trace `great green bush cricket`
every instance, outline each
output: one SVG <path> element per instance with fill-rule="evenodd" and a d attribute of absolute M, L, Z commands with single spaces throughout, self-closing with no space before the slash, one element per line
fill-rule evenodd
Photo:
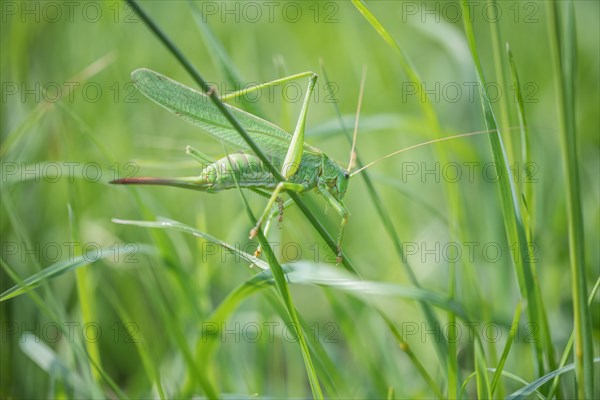
<path fill-rule="evenodd" d="M 437 139 L 391 153 L 351 173 L 329 157 L 320 150 L 304 142 L 304 135 L 308 107 L 318 76 L 311 72 L 306 72 L 251 87 L 241 91 L 222 96 L 220 100 L 225 101 L 250 92 L 308 76 L 309 82 L 295 130 L 291 135 L 279 127 L 254 115 L 227 104 L 227 108 L 247 131 L 283 177 L 285 181 L 278 181 L 257 156 L 240 152 L 230 154 L 214 162 L 197 150 L 190 147 L 185 151 L 200 162 L 207 163 L 198 176 L 190 177 L 165 178 L 132 177 L 115 180 L 110 183 L 121 184 L 165 185 L 216 193 L 227 189 L 246 188 L 269 198 L 265 209 L 250 232 L 251 239 L 256 236 L 263 223 L 274 215 L 270 212 L 278 201 L 280 214 L 284 206 L 278 195 L 283 191 L 304 192 L 314 189 L 322 195 L 341 217 L 341 221 L 336 242 L 339 262 L 341 258 L 341 246 L 344 229 L 350 214 L 342 201 L 351 177 L 381 160 L 409 149 L 442 140 L 482 133 L 476 132 Z M 150 99 L 187 121 L 201 128 L 210 135 L 223 143 L 244 150 L 248 150 L 248 145 L 213 103 L 208 96 L 151 70 L 139 69 L 132 72 L 132 77 L 139 90 Z"/>

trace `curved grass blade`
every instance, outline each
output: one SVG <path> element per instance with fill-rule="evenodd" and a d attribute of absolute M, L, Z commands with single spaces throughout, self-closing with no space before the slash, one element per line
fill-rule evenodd
<path fill-rule="evenodd" d="M 453 312 L 458 316 L 463 319 L 467 318 L 466 312 L 460 304 L 453 300 L 449 300 L 448 297 L 425 289 L 418 288 L 391 283 L 361 280 L 345 271 L 334 268 L 327 265 L 316 264 L 311 262 L 299 261 L 289 266 L 286 277 L 290 283 L 297 284 L 308 284 L 328 287 L 348 292 L 358 296 L 373 296 L 396 297 L 413 300 L 421 301 L 444 310 Z"/>
<path fill-rule="evenodd" d="M 71 260 L 67 260 L 53 264 L 39 272 L 27 278 L 20 283 L 10 288 L 0 295 L 0 302 L 4 301 L 22 294 L 26 291 L 34 288 L 46 281 L 57 277 L 65 273 L 85 265 L 95 263 L 105 258 L 114 254 L 115 248 L 109 249 L 102 249 L 98 251 L 95 250 L 81 256 L 75 257 Z M 143 252 L 151 253 L 150 249 L 145 247 L 141 248 L 130 246 L 123 246 L 116 249 L 121 254 L 129 254 Z"/>
<path fill-rule="evenodd" d="M 502 371 L 501 375 L 505 377 L 509 378 L 517 382 L 527 385 L 528 382 L 516 375 L 506 371 Z M 471 379 L 477 375 L 477 372 L 472 372 L 466 379 L 463 383 L 461 387 L 461 394 L 464 394 L 467 385 Z M 536 390 L 531 393 L 535 393 L 538 398 L 542 400 L 546 400 L 546 397 Z M 495 369 L 489 368 L 486 370 L 490 372 L 495 372 Z M 460 396 L 463 397 L 465 396 Z"/>
<path fill-rule="evenodd" d="M 202 238 L 220 246 L 232 252 L 250 264 L 255 265 L 264 270 L 271 271 L 273 267 L 273 262 L 267 263 L 253 256 L 210 235 L 191 227 L 173 220 L 161 218 L 160 221 L 137 221 L 113 219 L 114 222 L 122 224 L 133 225 L 142 227 L 164 229 L 173 229 Z M 321 394 L 315 397 L 323 397 L 318 386 L 318 382 L 308 351 L 306 343 L 302 350 L 307 362 L 307 371 L 311 380 L 311 386 L 315 385 L 313 388 L 315 394 Z M 274 259 L 274 256 L 270 248 L 264 248 L 268 243 L 265 238 L 264 243 L 261 239 L 261 244 L 269 261 L 273 261 L 269 257 L 269 253 Z M 291 317 L 296 324 L 295 327 L 300 327 L 298 319 Z M 297 332 L 300 340 L 300 335 L 304 336 L 303 332 Z M 280 278 L 285 282 L 283 271 Z M 274 284 L 274 280 L 269 283 Z M 291 306 L 286 303 L 286 307 Z M 301 339 L 298 343 L 302 343 Z"/>
<path fill-rule="evenodd" d="M 395 297 L 407 300 L 422 301 L 445 310 L 451 311 L 464 320 L 469 320 L 462 306 L 454 301 L 449 301 L 445 296 L 429 291 L 401 285 L 380 282 L 364 281 L 345 271 L 325 265 L 319 265 L 308 262 L 300 262 L 292 264 L 286 264 L 281 267 L 289 284 L 315 285 L 344 291 L 364 302 L 371 304 L 374 298 L 381 296 L 386 297 Z M 231 293 L 217 308 L 207 320 L 213 322 L 218 326 L 222 325 L 244 299 L 261 290 L 273 286 L 275 282 L 272 270 L 264 270 L 251 278 Z M 197 360 L 200 364 L 210 362 L 210 357 L 219 343 L 216 333 L 215 340 L 211 340 L 198 344 Z M 438 385 L 433 385 L 432 390 L 436 389 Z M 441 395 L 440 391 L 435 392 Z"/>
<path fill-rule="evenodd" d="M 517 102 L 517 112 L 521 137 L 521 147 L 522 157 L 521 161 L 524 166 L 529 165 L 530 159 L 530 137 L 525 112 L 521 88 L 517 71 L 513 56 L 507 43 L 507 51 L 513 84 L 515 91 Z M 535 203 L 533 185 L 525 180 L 524 187 L 520 186 L 521 196 L 523 203 L 523 221 L 527 238 L 527 243 L 535 243 L 535 229 L 533 225 L 535 210 Z M 546 348 L 546 352 L 548 359 L 549 369 L 556 369 L 557 365 L 555 361 L 553 343 L 549 340 L 545 342 Z M 546 313 L 541 313 L 540 316 L 543 331 L 548 333 L 548 340 L 550 329 Z M 539 286 L 536 286 L 536 296 L 540 304 L 543 304 L 542 298 Z M 532 266 L 532 274 L 536 275 L 535 266 Z M 528 173 L 527 167 L 525 167 L 524 174 Z"/>
<path fill-rule="evenodd" d="M 422 289 L 387 283 L 364 281 L 349 273 L 326 265 L 319 265 L 303 262 L 281 266 L 287 283 L 296 284 L 317 285 L 345 291 L 364 300 L 370 302 L 372 296 L 396 297 L 424 302 L 454 313 L 463 320 L 468 320 L 466 313 L 460 304 L 442 295 Z M 275 282 L 272 271 L 262 260 L 257 260 L 252 256 L 237 249 L 194 228 L 173 220 L 149 221 L 127 221 L 117 220 L 116 222 L 161 229 L 173 229 L 206 239 L 218 245 L 226 245 L 229 250 L 239 252 L 239 256 L 246 261 L 258 265 L 265 270 L 257 274 L 235 290 L 225 299 L 208 320 L 216 322 L 219 327 L 245 298 L 262 289 L 273 286 Z M 197 362 L 201 364 L 208 362 L 216 344 L 211 342 L 198 344 Z"/>
<path fill-rule="evenodd" d="M 449 300 L 446 296 L 424 289 L 382 282 L 364 281 L 349 273 L 329 266 L 325 264 L 321 265 L 303 261 L 292 264 L 284 264 L 282 268 L 287 282 L 297 284 L 310 284 L 334 288 L 358 295 L 368 296 L 372 295 L 390 297 L 396 297 L 425 302 L 447 311 L 451 311 L 463 319 L 468 319 L 467 315 L 463 307 L 455 301 Z M 274 278 L 265 262 L 194 228 L 176 221 L 164 219 L 160 221 L 143 221 L 113 220 L 118 223 L 161 229 L 173 229 L 203 238 L 234 252 L 246 261 L 255 264 L 265 270 L 256 275 L 245 284 L 245 288 L 252 288 L 251 292 L 257 289 L 274 284 Z"/>
<path fill-rule="evenodd" d="M 119 224 L 139 226 L 140 227 L 164 229 L 171 229 L 190 234 L 204 239 L 210 242 L 220 246 L 230 251 L 249 263 L 257 266 L 262 269 L 267 269 L 269 268 L 268 264 L 248 253 L 242 251 L 238 248 L 232 246 L 227 243 L 208 234 L 198 230 L 192 227 L 170 219 L 158 217 L 159 221 L 141 221 L 131 220 L 113 219 L 112 221 Z"/>
<path fill-rule="evenodd" d="M 524 387 L 513 393 L 507 397 L 507 400 L 515 400 L 524 398 L 533 392 L 546 383 L 559 376 L 565 373 L 575 370 L 575 364 L 571 363 L 571 364 L 550 372 L 543 376 L 530 383 Z M 600 356 L 593 359 L 593 363 L 600 363 Z"/>

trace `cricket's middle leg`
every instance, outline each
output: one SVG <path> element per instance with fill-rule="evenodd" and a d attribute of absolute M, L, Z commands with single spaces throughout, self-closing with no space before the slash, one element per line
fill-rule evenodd
<path fill-rule="evenodd" d="M 326 185 L 319 185 L 318 187 L 319 191 L 325 198 L 328 202 L 338 213 L 342 217 L 341 221 L 336 242 L 337 256 L 336 260 L 338 264 L 342 261 L 342 241 L 344 230 L 348 220 L 350 213 L 341 201 L 336 199 L 328 190 Z"/>
<path fill-rule="evenodd" d="M 288 190 L 296 192 L 302 192 L 306 190 L 305 186 L 301 184 L 283 181 L 279 183 L 274 190 L 269 200 L 265 209 L 260 217 L 257 221 L 256 225 L 251 229 L 249 238 L 252 239 L 257 235 L 260 228 L 269 215 L 272 208 L 274 204 L 277 200 L 279 193 L 283 190 Z"/>
<path fill-rule="evenodd" d="M 263 232 L 266 238 L 267 237 L 274 218 L 278 215 L 278 227 L 280 222 L 281 223 L 283 215 L 283 210 L 292 204 L 294 202 L 290 199 L 283 203 L 278 205 L 277 209 L 273 208 L 270 213 L 264 226 Z M 254 254 L 255 258 L 260 258 L 262 251 L 262 246 L 259 244 Z M 281 200 L 281 198 L 278 199 Z"/>

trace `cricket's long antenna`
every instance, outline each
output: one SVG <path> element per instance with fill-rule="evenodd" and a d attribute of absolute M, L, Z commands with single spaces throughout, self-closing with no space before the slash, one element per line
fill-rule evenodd
<path fill-rule="evenodd" d="M 367 68 L 365 64 L 363 67 L 357 107 L 353 137 L 350 155 L 349 160 L 349 164 L 347 170 L 348 172 L 352 167 L 353 163 L 356 156 L 355 153 L 355 148 L 357 137 L 359 118 L 364 92 L 366 77 Z"/>
<path fill-rule="evenodd" d="M 352 177 L 364 170 L 383 160 L 393 156 L 412 149 L 435 143 L 448 140 L 465 137 L 481 134 L 486 134 L 495 133 L 499 130 L 485 130 L 481 131 L 473 132 L 462 134 L 436 139 L 424 142 L 393 152 L 387 155 L 373 161 L 367 164 L 355 171 L 350 174 L 350 177 Z"/>

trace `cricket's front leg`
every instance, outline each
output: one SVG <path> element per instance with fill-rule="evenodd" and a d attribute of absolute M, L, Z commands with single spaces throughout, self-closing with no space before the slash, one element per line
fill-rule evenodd
<path fill-rule="evenodd" d="M 279 183 L 274 190 L 269 200 L 265 209 L 260 217 L 257 221 L 256 225 L 251 229 L 249 238 L 252 239 L 256 237 L 261 226 L 268 217 L 274 204 L 277 200 L 280 192 L 283 190 L 290 190 L 296 192 L 302 192 L 306 190 L 305 185 L 289 182 L 284 181 Z"/>
<path fill-rule="evenodd" d="M 339 264 L 342 260 L 342 241 L 344 230 L 348 220 L 350 213 L 341 201 L 335 198 L 329 191 L 325 184 L 319 184 L 318 188 L 319 192 L 323 195 L 328 202 L 338 213 L 341 217 L 341 223 L 339 229 L 336 243 L 337 251 L 337 257 L 336 262 Z"/>

